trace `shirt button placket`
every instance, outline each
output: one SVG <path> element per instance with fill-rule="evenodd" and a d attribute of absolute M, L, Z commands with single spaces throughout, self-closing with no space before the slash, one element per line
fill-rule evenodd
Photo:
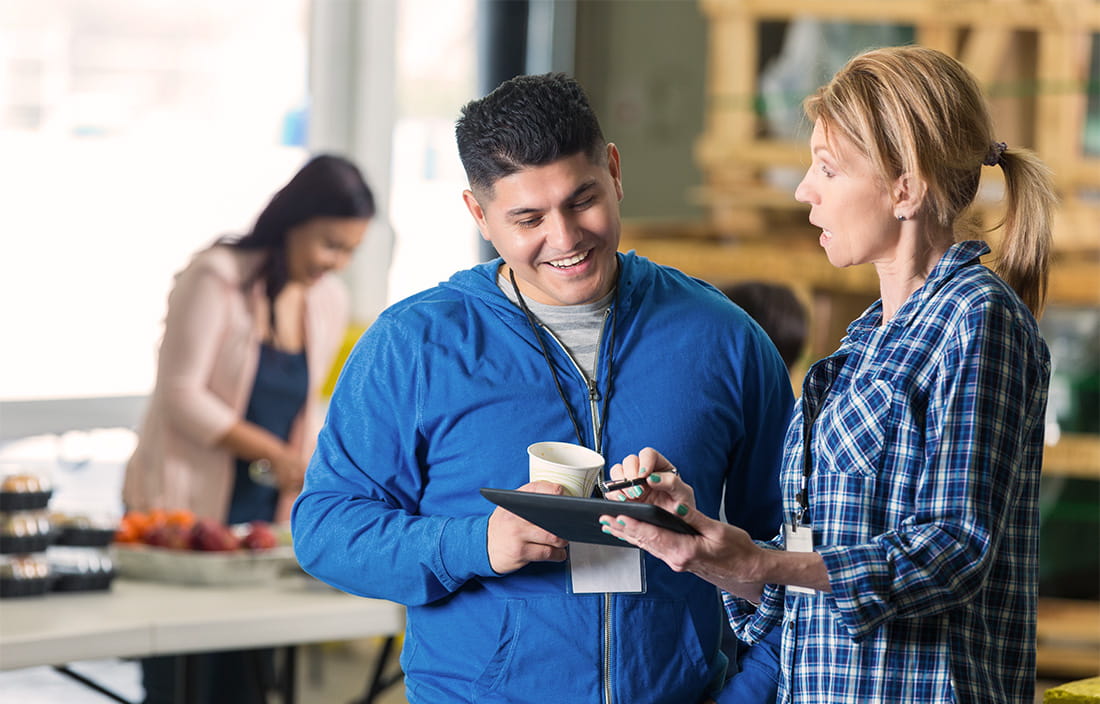
<path fill-rule="evenodd" d="M 790 704 L 793 700 L 793 693 L 796 682 L 793 675 L 795 655 L 797 651 L 797 632 L 796 625 L 798 617 L 798 604 L 792 605 L 788 601 L 788 607 L 784 616 L 783 627 L 785 631 L 783 639 L 783 668 L 787 674 L 787 686 L 781 704 Z"/>

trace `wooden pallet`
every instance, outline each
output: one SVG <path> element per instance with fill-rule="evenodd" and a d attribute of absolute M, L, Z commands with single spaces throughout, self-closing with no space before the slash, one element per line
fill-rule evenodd
<path fill-rule="evenodd" d="M 1037 628 L 1037 670 L 1045 677 L 1079 678 L 1100 675 L 1100 603 L 1081 600 L 1043 598 L 1039 600 Z"/>

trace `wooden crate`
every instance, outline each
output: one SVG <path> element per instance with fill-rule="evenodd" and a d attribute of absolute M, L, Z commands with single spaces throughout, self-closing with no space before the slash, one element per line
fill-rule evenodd
<path fill-rule="evenodd" d="M 695 145 L 695 157 L 704 175 L 704 185 L 695 195 L 706 205 L 711 223 L 723 237 L 754 238 L 789 223 L 792 212 L 804 218 L 805 208 L 793 200 L 793 193 L 769 185 L 763 172 L 774 167 L 808 167 L 808 145 L 768 137 L 758 110 L 759 34 L 761 23 L 806 17 L 857 23 L 880 23 L 913 26 L 917 42 L 955 55 L 975 73 L 990 95 L 1000 140 L 1035 149 L 1053 170 L 1061 202 L 1055 221 L 1055 246 L 1062 251 L 1100 250 L 1100 158 L 1084 153 L 1084 128 L 1089 81 L 1098 79 L 1088 75 L 1091 36 L 1100 31 L 1100 3 L 1096 0 L 700 0 L 709 31 L 705 130 Z M 984 189 L 976 210 L 990 224 L 999 216 L 999 169 L 983 172 Z"/>
<path fill-rule="evenodd" d="M 1037 669 L 1044 677 L 1067 678 L 1089 677 L 1100 675 L 1100 603 L 1078 600 L 1044 598 L 1040 600 L 1038 607 L 1037 636 Z"/>

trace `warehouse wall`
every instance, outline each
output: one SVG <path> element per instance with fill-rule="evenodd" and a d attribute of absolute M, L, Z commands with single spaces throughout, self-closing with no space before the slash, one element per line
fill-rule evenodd
<path fill-rule="evenodd" d="M 695 219 L 703 216 L 702 208 L 691 202 L 690 189 L 701 184 L 701 176 L 693 161 L 693 145 L 703 128 L 703 104 L 706 52 L 706 26 L 697 2 L 690 0 L 629 0 L 618 2 L 591 0 L 577 3 L 575 76 L 587 89 L 601 120 L 606 138 L 618 144 L 623 158 L 625 196 L 622 208 L 624 218 Z"/>

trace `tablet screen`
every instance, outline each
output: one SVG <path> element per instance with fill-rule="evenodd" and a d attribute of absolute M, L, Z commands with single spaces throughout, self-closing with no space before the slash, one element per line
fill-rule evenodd
<path fill-rule="evenodd" d="M 600 544 L 622 547 L 633 547 L 629 544 L 603 532 L 598 520 L 601 515 L 626 515 L 671 530 L 689 535 L 698 534 L 693 528 L 676 515 L 651 504 L 613 501 L 600 498 L 580 498 L 568 496 L 489 488 L 479 490 L 485 498 L 568 541 Z"/>

